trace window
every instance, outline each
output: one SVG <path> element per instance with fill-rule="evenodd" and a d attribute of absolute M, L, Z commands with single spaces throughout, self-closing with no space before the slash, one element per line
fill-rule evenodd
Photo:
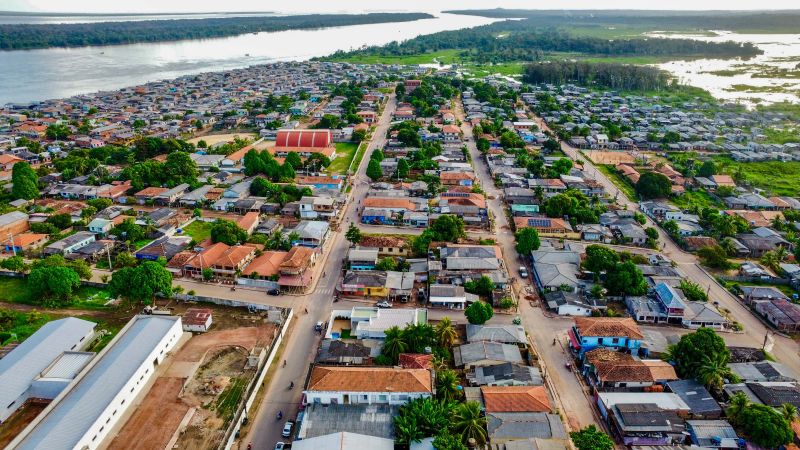
<path fill-rule="evenodd" d="M 126 401 L 126 399 L 124 399 L 121 401 L 121 405 L 124 405 Z"/>
<path fill-rule="evenodd" d="M 112 414 L 112 416 L 116 415 L 117 411 L 118 410 L 114 410 Z"/>
<path fill-rule="evenodd" d="M 106 422 L 107 425 L 110 421 L 112 419 L 109 417 Z"/>
<path fill-rule="evenodd" d="M 132 394 L 134 392 L 134 388 L 132 387 L 130 391 Z"/>
<path fill-rule="evenodd" d="M 16 402 L 17 401 L 12 401 L 7 407 L 7 408 L 11 408 Z"/>
<path fill-rule="evenodd" d="M 95 435 L 94 437 L 93 435 L 92 441 L 95 441 L 97 437 L 97 435 Z"/>
<path fill-rule="evenodd" d="M 613 344 L 618 344 L 619 342 L 619 338 L 613 338 L 612 341 Z"/>
<path fill-rule="evenodd" d="M 100 428 L 99 432 L 103 432 L 104 428 L 104 426 Z"/>

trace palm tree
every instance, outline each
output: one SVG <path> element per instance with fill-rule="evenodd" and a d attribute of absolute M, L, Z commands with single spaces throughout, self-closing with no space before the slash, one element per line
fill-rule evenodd
<path fill-rule="evenodd" d="M 401 444 L 409 444 L 413 442 L 420 442 L 425 437 L 422 432 L 417 423 L 416 416 L 409 414 L 407 415 L 401 414 L 396 416 L 395 416 L 393 421 L 395 430 L 396 441 Z"/>
<path fill-rule="evenodd" d="M 785 419 L 790 423 L 796 419 L 798 415 L 798 410 L 793 404 L 783 403 L 779 410 Z"/>
<path fill-rule="evenodd" d="M 726 410 L 727 415 L 731 420 L 734 424 L 738 422 L 738 419 L 741 413 L 749 406 L 750 402 L 749 398 L 743 392 L 739 391 L 734 394 L 730 399 L 728 408 Z"/>
<path fill-rule="evenodd" d="M 436 383 L 437 395 L 439 399 L 445 402 L 449 402 L 455 400 L 459 393 L 458 386 L 458 379 L 455 372 L 448 369 L 440 371 L 436 373 Z"/>
<path fill-rule="evenodd" d="M 444 317 L 436 326 L 435 330 L 436 332 L 436 337 L 439 345 L 445 348 L 451 348 L 457 337 L 457 333 L 449 317 Z"/>
<path fill-rule="evenodd" d="M 697 376 L 698 380 L 711 390 L 720 392 L 726 380 L 734 377 L 726 362 L 724 355 L 720 354 L 713 357 L 706 357 L 698 369 Z"/>
<path fill-rule="evenodd" d="M 393 326 L 385 331 L 385 337 L 383 349 L 383 354 L 392 360 L 393 363 L 396 363 L 401 353 L 407 351 L 408 345 L 404 339 L 402 330 L 400 330 L 397 326 Z"/>
<path fill-rule="evenodd" d="M 469 401 L 458 405 L 454 413 L 452 425 L 455 432 L 461 436 L 463 442 L 467 443 L 470 438 L 475 439 L 478 445 L 482 446 L 487 440 L 488 435 L 486 426 L 487 422 L 485 417 L 481 415 L 480 405 L 474 401 Z"/>
<path fill-rule="evenodd" d="M 779 265 L 781 261 L 778 255 L 775 250 L 764 253 L 760 260 L 761 264 L 770 269 L 776 272 L 779 270 Z"/>

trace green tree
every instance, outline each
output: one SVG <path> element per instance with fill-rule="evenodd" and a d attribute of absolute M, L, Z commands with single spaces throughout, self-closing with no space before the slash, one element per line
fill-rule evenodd
<path fill-rule="evenodd" d="M 646 229 L 645 227 L 645 232 L 648 238 L 653 240 L 657 240 L 659 236 L 658 232 L 655 228 L 651 227 L 647 227 Z"/>
<path fill-rule="evenodd" d="M 131 243 L 134 243 L 145 239 L 147 232 L 145 228 L 135 223 L 134 218 L 127 218 L 110 230 L 110 234 L 114 235 L 121 239 Z"/>
<path fill-rule="evenodd" d="M 468 450 L 468 448 L 456 437 L 446 431 L 441 431 L 435 438 L 432 443 L 434 449 L 439 450 Z"/>
<path fill-rule="evenodd" d="M 612 450 L 614 447 L 614 442 L 607 434 L 599 430 L 593 424 L 579 431 L 570 432 L 570 437 L 578 450 Z"/>
<path fill-rule="evenodd" d="M 446 214 L 439 217 L 430 223 L 429 228 L 433 233 L 433 238 L 437 241 L 456 242 L 461 238 L 467 237 L 466 236 L 463 219 L 457 216 L 449 214 Z"/>
<path fill-rule="evenodd" d="M 406 159 L 404 158 L 403 158 L 398 161 L 396 173 L 398 178 L 402 179 L 406 177 L 408 174 L 410 170 L 410 166 Z"/>
<path fill-rule="evenodd" d="M 713 160 L 709 160 L 704 162 L 698 170 L 697 175 L 703 177 L 711 177 L 717 173 L 714 161 Z"/>
<path fill-rule="evenodd" d="M 396 260 L 392 257 L 386 257 L 379 260 L 375 266 L 375 270 L 384 271 L 394 271 L 398 269 L 398 264 Z"/>
<path fill-rule="evenodd" d="M 706 293 L 699 284 L 698 284 L 686 279 L 682 279 L 680 283 L 679 287 L 684 294 L 687 299 L 691 301 L 702 301 L 704 302 L 708 300 L 708 297 Z"/>
<path fill-rule="evenodd" d="M 54 266 L 52 267 L 39 267 L 32 270 L 28 278 L 27 283 L 28 288 L 33 298 L 44 300 L 42 303 L 47 304 L 49 300 L 55 301 L 60 305 L 64 305 L 69 304 L 73 293 L 80 285 L 80 279 L 77 273 L 70 268 L 62 266 Z"/>
<path fill-rule="evenodd" d="M 567 158 L 561 158 L 553 162 L 552 167 L 556 174 L 561 175 L 567 175 L 573 167 L 573 164 L 571 160 Z"/>
<path fill-rule="evenodd" d="M 351 223 L 345 235 L 346 239 L 354 245 L 357 245 L 362 239 L 362 234 L 359 228 L 353 223 Z"/>
<path fill-rule="evenodd" d="M 198 171 L 196 163 L 190 157 L 188 153 L 181 151 L 176 151 L 169 154 L 164 165 L 164 172 L 169 175 L 169 183 L 177 185 L 181 183 L 194 184 L 197 182 Z"/>
<path fill-rule="evenodd" d="M 457 333 L 449 317 L 443 317 L 437 324 L 435 328 L 437 343 L 444 348 L 451 348 L 457 337 Z"/>
<path fill-rule="evenodd" d="M 703 364 L 710 360 L 718 364 L 727 364 L 730 360 L 730 353 L 723 340 L 712 328 L 701 328 L 696 331 L 683 335 L 671 353 L 672 361 L 679 376 L 683 378 L 698 378 Z"/>
<path fill-rule="evenodd" d="M 467 281 L 464 285 L 465 290 L 470 293 L 478 295 L 484 298 L 491 298 L 492 293 L 495 289 L 495 285 L 489 277 L 482 275 L 479 279 Z"/>
<path fill-rule="evenodd" d="M 717 393 L 721 393 L 723 386 L 727 381 L 732 382 L 739 382 L 738 377 L 732 372 L 728 366 L 729 357 L 726 357 L 724 353 L 716 353 L 707 357 L 699 364 L 697 371 L 697 380 L 707 387 L 710 390 Z"/>
<path fill-rule="evenodd" d="M 29 268 L 22 257 L 17 255 L 11 257 L 4 259 L 0 261 L 0 267 L 7 270 L 14 272 L 24 272 Z"/>
<path fill-rule="evenodd" d="M 67 138 L 71 133 L 71 132 L 68 126 L 61 124 L 53 124 L 48 126 L 46 130 L 46 134 L 47 138 L 54 140 L 63 140 Z"/>
<path fill-rule="evenodd" d="M 374 181 L 378 180 L 383 177 L 383 172 L 381 167 L 380 162 L 374 159 L 371 159 L 368 164 L 366 172 L 366 175 Z"/>
<path fill-rule="evenodd" d="M 213 224 L 210 230 L 210 235 L 213 243 L 221 242 L 231 246 L 245 242 L 248 236 L 246 231 L 241 228 L 233 221 L 225 219 L 217 219 Z"/>
<path fill-rule="evenodd" d="M 442 401 L 449 402 L 457 399 L 460 392 L 458 388 L 459 386 L 458 378 L 456 374 L 453 370 L 446 369 L 436 373 L 436 394 L 438 399 Z"/>
<path fill-rule="evenodd" d="M 632 296 L 641 296 L 646 294 L 647 290 L 647 284 L 640 269 L 630 260 L 618 265 L 612 270 L 607 272 L 606 279 L 604 284 L 608 291 L 611 295 Z"/>
<path fill-rule="evenodd" d="M 38 187 L 38 178 L 35 172 L 28 163 L 23 161 L 14 164 L 12 170 L 12 187 L 11 194 L 14 199 L 21 199 L 30 200 L 38 198 L 41 195 Z"/>
<path fill-rule="evenodd" d="M 519 230 L 515 233 L 516 246 L 515 247 L 519 254 L 525 256 L 530 255 L 532 251 L 538 250 L 540 246 L 540 239 L 537 230 L 534 228 L 527 227 Z"/>
<path fill-rule="evenodd" d="M 285 163 L 289 164 L 295 169 L 301 168 L 303 164 L 302 160 L 298 152 L 290 151 L 287 155 L 285 159 Z"/>
<path fill-rule="evenodd" d="M 483 446 L 487 441 L 486 417 L 482 415 L 480 404 L 474 401 L 468 401 L 457 406 L 453 415 L 452 428 L 454 432 L 461 436 L 462 442 L 466 443 L 470 439 L 474 439 L 479 446 Z"/>
<path fill-rule="evenodd" d="M 675 236 L 673 235 L 677 235 L 679 231 L 679 227 L 676 221 L 672 220 L 664 221 L 661 225 L 664 230 L 669 234 Z"/>
<path fill-rule="evenodd" d="M 760 259 L 761 264 L 773 271 L 775 273 L 780 273 L 780 265 L 783 261 L 776 250 L 771 250 L 764 253 Z"/>
<path fill-rule="evenodd" d="M 120 252 L 114 260 L 114 269 L 119 269 L 127 267 L 135 267 L 138 265 L 138 261 L 135 256 L 128 252 Z"/>
<path fill-rule="evenodd" d="M 779 410 L 784 418 L 790 423 L 796 419 L 798 415 L 798 409 L 794 405 L 787 403 L 783 403 Z"/>
<path fill-rule="evenodd" d="M 665 175 L 655 172 L 645 172 L 640 177 L 635 187 L 637 194 L 643 199 L 665 198 L 669 196 L 671 192 L 671 181 Z"/>
<path fill-rule="evenodd" d="M 792 442 L 793 436 L 792 430 L 788 421 L 784 418 L 780 412 L 769 406 L 761 404 L 750 404 L 740 413 L 738 423 L 746 438 L 756 444 L 764 448 L 776 448 L 788 443 Z"/>
<path fill-rule="evenodd" d="M 465 309 L 465 315 L 469 323 L 472 324 L 481 325 L 487 322 L 493 315 L 493 309 L 491 305 L 482 301 L 476 301 Z"/>
<path fill-rule="evenodd" d="M 172 274 L 160 264 L 154 261 L 146 261 L 136 267 L 126 267 L 113 273 L 109 286 L 112 295 L 120 296 L 140 304 L 152 304 L 157 293 L 169 298 L 172 294 Z"/>
<path fill-rule="evenodd" d="M 384 345 L 382 351 L 384 355 L 391 359 L 393 363 L 396 363 L 400 354 L 406 352 L 408 349 L 408 344 L 405 339 L 402 331 L 396 325 L 386 330 L 385 333 Z"/>
<path fill-rule="evenodd" d="M 211 281 L 214 277 L 214 271 L 210 268 L 206 268 L 202 269 L 201 274 L 204 281 Z"/>
<path fill-rule="evenodd" d="M 393 423 L 395 431 L 395 439 L 398 444 L 403 444 L 408 445 L 414 442 L 419 442 L 426 437 L 422 432 L 418 425 L 416 416 L 401 414 L 393 418 Z"/>
<path fill-rule="evenodd" d="M 703 247 L 696 253 L 700 258 L 703 265 L 714 268 L 722 269 L 726 270 L 730 268 L 730 264 L 727 253 L 721 246 L 717 245 Z"/>
<path fill-rule="evenodd" d="M 586 247 L 585 251 L 586 255 L 586 260 L 582 263 L 585 269 L 594 273 L 599 274 L 610 270 L 618 264 L 620 260 L 618 253 L 609 247 L 594 244 Z"/>
<path fill-rule="evenodd" d="M 734 425 L 738 425 L 741 414 L 750 404 L 750 400 L 744 392 L 738 391 L 730 398 L 726 412 L 725 410 L 727 416 Z"/>

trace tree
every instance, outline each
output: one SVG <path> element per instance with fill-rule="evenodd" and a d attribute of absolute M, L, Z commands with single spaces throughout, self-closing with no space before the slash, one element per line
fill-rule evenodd
<path fill-rule="evenodd" d="M 480 447 L 487 442 L 486 418 L 481 413 L 481 409 L 480 404 L 474 401 L 468 401 L 457 406 L 453 414 L 452 427 L 455 432 L 461 436 L 462 442 L 466 443 L 473 438 Z"/>
<path fill-rule="evenodd" d="M 115 257 L 113 269 L 119 269 L 127 267 L 136 267 L 139 261 L 135 256 L 128 252 L 121 252 Z"/>
<path fill-rule="evenodd" d="M 71 132 L 68 126 L 61 124 L 53 124 L 48 126 L 46 130 L 46 134 L 47 138 L 54 140 L 64 140 L 69 136 Z"/>
<path fill-rule="evenodd" d="M 604 285 L 611 295 L 632 296 L 641 296 L 646 294 L 647 290 L 647 284 L 640 269 L 631 261 L 627 261 L 618 265 L 614 269 L 607 272 Z"/>
<path fill-rule="evenodd" d="M 553 162 L 552 167 L 556 174 L 561 175 L 567 175 L 573 167 L 573 164 L 571 160 L 567 158 L 561 158 Z"/>
<path fill-rule="evenodd" d="M 101 211 L 113 204 L 113 200 L 106 198 L 95 198 L 97 199 L 86 200 L 86 204 L 93 207 L 98 211 Z"/>
<path fill-rule="evenodd" d="M 782 262 L 782 258 L 776 250 L 771 250 L 764 253 L 760 259 L 761 264 L 773 271 L 773 272 L 778 273 L 780 272 L 780 263 Z"/>
<path fill-rule="evenodd" d="M 729 399 L 729 405 L 725 412 L 727 416 L 731 421 L 735 425 L 737 425 L 742 412 L 750 404 L 750 400 L 744 392 L 738 391 Z"/>
<path fill-rule="evenodd" d="M 525 256 L 530 255 L 532 251 L 538 250 L 540 246 L 540 239 L 537 231 L 535 228 L 525 227 L 515 233 L 516 249 L 519 254 Z"/>
<path fill-rule="evenodd" d="M 351 223 L 345 235 L 346 239 L 354 245 L 357 245 L 362 239 L 362 234 L 359 228 L 353 223 Z"/>
<path fill-rule="evenodd" d="M 365 139 L 367 135 L 367 131 L 365 130 L 354 130 L 351 136 L 351 141 L 356 143 L 360 143 L 361 142 Z"/>
<path fill-rule="evenodd" d="M 439 241 L 456 242 L 461 238 L 466 237 L 463 219 L 457 216 L 449 214 L 446 214 L 439 217 L 430 223 L 429 228 L 434 234 L 434 240 Z"/>
<path fill-rule="evenodd" d="M 719 245 L 714 245 L 701 248 L 697 253 L 701 260 L 702 264 L 713 268 L 724 269 L 726 270 L 730 268 L 727 252 Z"/>
<path fill-rule="evenodd" d="M 645 227 L 645 232 L 648 238 L 653 240 L 657 240 L 659 236 L 658 232 L 655 228 L 651 227 L 647 227 L 646 229 Z"/>
<path fill-rule="evenodd" d="M 437 343 L 444 348 L 451 348 L 457 337 L 457 333 L 449 317 L 443 317 L 437 324 L 435 328 Z"/>
<path fill-rule="evenodd" d="M 198 171 L 196 163 L 190 157 L 186 152 L 180 151 L 176 151 L 169 154 L 164 165 L 164 172 L 169 175 L 169 183 L 176 185 L 182 183 L 193 184 L 197 182 Z"/>
<path fill-rule="evenodd" d="M 52 215 L 46 219 L 46 222 L 52 224 L 57 228 L 61 230 L 68 228 L 72 225 L 72 218 L 70 214 L 63 213 L 59 214 Z"/>
<path fill-rule="evenodd" d="M 403 158 L 399 160 L 398 161 L 396 173 L 398 178 L 405 178 L 408 174 L 410 169 L 410 165 L 409 164 L 405 158 Z"/>
<path fill-rule="evenodd" d="M 221 242 L 232 246 L 246 241 L 248 236 L 246 231 L 241 228 L 233 221 L 224 219 L 217 219 L 213 224 L 210 230 L 211 241 L 215 243 Z"/>
<path fill-rule="evenodd" d="M 791 427 L 788 421 L 784 418 L 780 412 L 769 406 L 761 404 L 750 404 L 739 414 L 738 423 L 740 427 L 747 439 L 764 448 L 777 448 L 792 441 L 793 435 Z"/>
<path fill-rule="evenodd" d="M 22 161 L 14 164 L 12 170 L 12 189 L 11 194 L 14 199 L 21 199 L 30 200 L 40 197 L 40 192 L 38 186 L 38 178 L 35 172 L 27 162 Z"/>
<path fill-rule="evenodd" d="M 206 268 L 202 269 L 201 274 L 204 281 L 211 281 L 214 277 L 214 271 L 210 268 Z"/>
<path fill-rule="evenodd" d="M 397 443 L 409 445 L 413 442 L 419 442 L 425 437 L 418 425 L 416 416 L 401 414 L 393 418 L 393 422 L 395 431 L 395 439 Z"/>
<path fill-rule="evenodd" d="M 466 446 L 456 437 L 446 431 L 446 430 L 439 433 L 435 438 L 432 443 L 434 449 L 439 450 L 468 450 Z"/>
<path fill-rule="evenodd" d="M 738 378 L 730 369 L 727 364 L 729 359 L 724 353 L 716 353 L 711 356 L 707 356 L 698 367 L 697 374 L 697 380 L 707 387 L 709 390 L 720 393 L 724 384 L 728 381 L 733 382 L 739 382 Z"/>
<path fill-rule="evenodd" d="M 714 161 L 713 160 L 709 160 L 704 162 L 698 170 L 697 175 L 704 177 L 711 177 L 717 173 Z"/>
<path fill-rule="evenodd" d="M 295 169 L 302 167 L 303 163 L 299 153 L 292 151 L 290 151 L 287 155 L 285 159 L 285 163 L 289 164 Z"/>
<path fill-rule="evenodd" d="M 691 301 L 702 301 L 704 302 L 708 300 L 708 297 L 706 293 L 699 284 L 693 282 L 686 279 L 682 279 L 680 283 L 679 287 L 684 294 L 687 299 Z"/>
<path fill-rule="evenodd" d="M 374 181 L 378 180 L 383 177 L 383 172 L 381 167 L 380 162 L 374 159 L 371 159 L 368 164 L 367 170 L 366 171 L 366 175 Z"/>
<path fill-rule="evenodd" d="M 145 228 L 135 223 L 134 218 L 127 218 L 113 228 L 110 233 L 128 242 L 133 243 L 143 240 L 147 235 Z"/>
<path fill-rule="evenodd" d="M 730 353 L 723 340 L 712 328 L 701 328 L 696 331 L 683 335 L 677 344 L 671 356 L 677 372 L 682 378 L 698 378 L 703 364 L 710 360 L 714 361 L 718 364 L 727 364 L 730 360 Z"/>
<path fill-rule="evenodd" d="M 375 266 L 375 270 L 384 271 L 393 271 L 397 270 L 398 266 L 397 261 L 392 257 L 386 257 L 379 260 Z"/>
<path fill-rule="evenodd" d="M 637 193 L 642 199 L 665 198 L 669 196 L 671 192 L 671 181 L 665 175 L 655 172 L 645 172 L 640 177 L 635 187 Z"/>
<path fill-rule="evenodd" d="M 491 298 L 492 293 L 495 289 L 495 285 L 489 277 L 482 275 L 479 279 L 467 281 L 464 285 L 465 290 L 470 293 L 478 295 L 484 298 Z"/>
<path fill-rule="evenodd" d="M 151 304 L 157 293 L 169 298 L 172 294 L 172 274 L 160 264 L 154 261 L 146 261 L 137 267 L 126 267 L 113 273 L 108 287 L 112 294 L 142 304 Z"/>
<path fill-rule="evenodd" d="M 0 262 L 0 267 L 7 270 L 14 272 L 22 272 L 26 271 L 28 267 L 24 260 L 21 256 L 16 255 L 11 257 L 4 259 Z"/>
<path fill-rule="evenodd" d="M 588 427 L 576 432 L 570 432 L 570 437 L 578 450 L 612 450 L 614 447 L 614 442 L 607 434 L 599 430 L 593 425 L 589 425 Z"/>
<path fill-rule="evenodd" d="M 780 408 L 780 411 L 784 418 L 790 423 L 796 419 L 798 415 L 798 409 L 794 405 L 787 403 L 783 403 Z"/>
<path fill-rule="evenodd" d="M 482 325 L 488 321 L 493 315 L 493 309 L 491 305 L 482 301 L 476 301 L 465 309 L 465 315 L 470 324 Z"/>
<path fill-rule="evenodd" d="M 620 260 L 618 253 L 611 248 L 600 245 L 593 244 L 586 247 L 585 251 L 586 255 L 586 258 L 583 264 L 585 269 L 594 273 L 599 274 L 610 270 L 618 264 Z"/>
<path fill-rule="evenodd" d="M 54 301 L 61 305 L 68 304 L 73 293 L 80 285 L 80 279 L 77 273 L 70 268 L 62 266 L 53 266 L 51 267 L 39 267 L 32 270 L 28 278 L 27 283 L 28 288 L 34 298 L 45 300 L 45 305 L 49 299 Z"/>
<path fill-rule="evenodd" d="M 679 226 L 675 220 L 670 220 L 663 222 L 661 225 L 664 230 L 669 234 L 674 236 L 678 234 L 679 230 Z"/>
<path fill-rule="evenodd" d="M 436 373 L 436 392 L 437 398 L 443 401 L 448 402 L 455 400 L 458 396 L 460 392 L 458 388 L 459 387 L 458 378 L 455 372 L 449 369 L 445 369 Z"/>
<path fill-rule="evenodd" d="M 398 359 L 400 354 L 406 352 L 408 349 L 408 344 L 405 340 L 402 331 L 396 325 L 386 330 L 385 333 L 384 345 L 382 351 L 383 354 L 389 358 L 390 358 L 394 364 Z"/>

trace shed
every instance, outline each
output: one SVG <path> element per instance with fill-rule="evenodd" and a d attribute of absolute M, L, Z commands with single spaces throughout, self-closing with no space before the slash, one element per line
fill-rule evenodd
<path fill-rule="evenodd" d="M 184 314 L 182 318 L 183 331 L 202 333 L 208 331 L 212 324 L 213 311 L 211 309 L 203 308 L 189 308 Z"/>

